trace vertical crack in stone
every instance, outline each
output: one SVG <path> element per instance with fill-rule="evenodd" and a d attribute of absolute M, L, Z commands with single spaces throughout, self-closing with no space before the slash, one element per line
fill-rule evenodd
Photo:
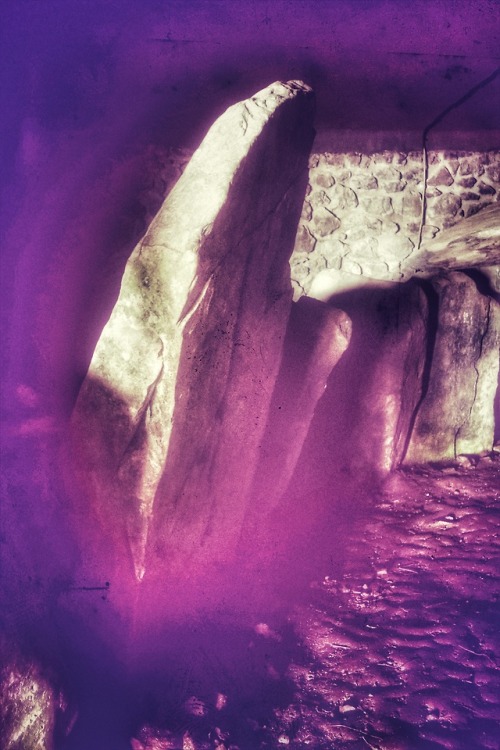
<path fill-rule="evenodd" d="M 457 447 L 458 435 L 460 430 L 460 426 L 457 430 L 456 428 L 454 432 L 453 445 L 453 456 L 456 460 L 458 454 L 457 451 Z"/>
<path fill-rule="evenodd" d="M 423 365 L 421 384 L 421 392 L 409 421 L 409 426 L 404 448 L 402 452 L 402 457 L 401 462 L 405 463 L 418 414 L 425 399 L 428 391 L 432 367 L 433 355 L 438 327 L 439 305 L 439 298 L 436 292 L 430 284 L 425 282 L 418 282 L 427 300 L 427 320 L 425 321 L 423 313 L 421 313 L 422 321 L 426 329 L 426 340 L 425 359 Z"/>

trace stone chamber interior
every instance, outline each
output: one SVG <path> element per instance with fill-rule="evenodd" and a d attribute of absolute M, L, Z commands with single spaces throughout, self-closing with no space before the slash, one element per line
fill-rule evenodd
<path fill-rule="evenodd" d="M 0 740 L 6 750 L 260 750 L 282 747 L 328 750 L 497 750 L 500 745 L 499 539 L 500 144 L 499 8 L 492 1 L 397 2 L 221 0 L 19 3 L 2 4 L 2 312 L 2 502 L 0 546 Z"/>

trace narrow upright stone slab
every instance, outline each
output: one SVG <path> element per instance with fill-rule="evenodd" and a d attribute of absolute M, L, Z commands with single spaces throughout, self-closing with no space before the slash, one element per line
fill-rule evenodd
<path fill-rule="evenodd" d="M 402 462 L 414 414 L 422 394 L 422 382 L 427 346 L 428 302 L 420 283 L 413 282 L 379 289 L 372 287 L 339 294 L 332 299 L 332 304 L 346 311 L 352 322 L 352 332 L 347 350 L 332 371 L 323 401 L 316 411 L 316 417 L 306 444 L 307 460 L 311 466 L 317 464 L 316 475 L 340 494 L 350 486 L 369 487 Z M 303 486 L 306 493 L 310 491 L 309 484 L 317 480 L 307 468 L 300 465 L 297 472 L 297 482 Z"/>
<path fill-rule="evenodd" d="M 418 283 L 411 282 L 383 291 L 372 290 L 366 293 L 367 306 L 362 313 L 365 319 L 359 321 L 364 330 L 353 336 L 353 346 L 363 347 L 350 366 L 364 369 L 363 386 L 357 397 L 358 402 L 346 441 L 350 441 L 354 450 L 350 463 L 352 471 L 362 474 L 370 470 L 381 477 L 400 464 L 406 448 L 413 416 L 422 394 L 422 382 L 427 345 L 428 306 L 426 297 Z M 352 372 L 352 381 L 357 377 Z"/>
<path fill-rule="evenodd" d="M 472 279 L 460 272 L 453 272 L 435 279 L 431 282 L 438 295 L 438 319 L 427 390 L 417 414 L 405 463 L 415 464 L 452 459 L 461 454 L 476 454 L 492 448 L 494 433 L 494 403 L 499 366 L 500 326 L 500 307 L 494 299 L 480 293 Z"/>
<path fill-rule="evenodd" d="M 307 181 L 307 159 L 314 135 L 312 126 L 313 94 L 302 82 L 276 83 L 243 102 L 230 107 L 214 124 L 127 263 L 118 300 L 96 348 L 73 414 L 74 435 L 90 478 L 91 492 L 101 524 L 115 538 L 122 528 L 132 555 L 137 579 L 144 575 L 148 534 L 154 512 L 156 532 L 150 559 L 179 560 L 214 529 L 217 535 L 232 534 L 243 516 L 278 367 L 291 301 L 289 264 Z"/>
<path fill-rule="evenodd" d="M 418 283 L 411 282 L 387 293 L 381 299 L 377 309 L 380 329 L 382 334 L 377 352 L 374 358 L 372 373 L 362 400 L 365 416 L 357 426 L 359 443 L 365 446 L 362 452 L 366 461 L 376 467 L 381 474 L 388 473 L 402 462 L 407 445 L 413 417 L 422 394 L 423 376 L 426 358 L 428 330 L 428 305 L 426 296 Z"/>
<path fill-rule="evenodd" d="M 263 523 L 263 517 L 277 506 L 290 483 L 317 407 L 326 389 L 328 379 L 333 369 L 349 345 L 352 327 L 350 318 L 346 313 L 317 300 L 305 297 L 293 304 L 286 338 L 282 364 L 270 407 L 268 421 L 263 438 L 258 472 L 254 478 L 252 489 L 252 500 L 247 518 L 251 520 L 248 533 Z"/>

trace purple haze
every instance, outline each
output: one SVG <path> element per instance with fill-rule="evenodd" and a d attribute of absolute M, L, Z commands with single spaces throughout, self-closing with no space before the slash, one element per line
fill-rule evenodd
<path fill-rule="evenodd" d="M 7 489 L 2 533 L 7 540 L 2 577 L 3 603 L 8 602 L 7 629 L 25 636 L 39 654 L 60 664 L 70 684 L 72 671 L 82 676 L 76 691 L 85 711 L 86 690 L 100 675 L 110 696 L 95 727 L 121 720 L 129 695 L 123 687 L 121 658 L 109 650 L 119 628 L 106 611 L 106 586 L 98 563 L 96 581 L 78 580 L 84 555 L 68 517 L 67 499 L 59 469 L 61 435 L 98 337 L 114 303 L 126 259 L 145 228 L 147 209 L 141 196 L 148 195 L 155 148 L 196 147 L 211 123 L 227 106 L 277 79 L 301 78 L 314 87 L 318 101 L 317 135 L 335 149 L 334 131 L 342 131 L 361 149 L 366 133 L 387 133 L 399 143 L 418 144 L 422 130 L 442 109 L 492 72 L 499 47 L 497 2 L 314 1 L 241 1 L 109 2 L 4 0 L 0 13 L 2 44 L 2 281 L 1 320 L 2 342 L 3 468 Z M 488 147 L 499 127 L 497 98 L 491 90 L 458 111 L 444 130 L 454 132 L 458 143 L 470 132 Z M 307 552 L 306 520 L 331 512 L 321 507 L 328 493 L 315 492 L 314 460 L 328 460 L 320 424 L 307 445 L 311 459 L 297 486 L 309 486 L 313 501 L 294 518 L 299 567 Z M 349 512 L 341 509 L 351 496 L 332 467 L 325 481 L 337 487 L 336 531 L 341 564 L 341 536 L 348 528 Z M 246 595 L 233 586 L 226 608 L 238 611 Z M 90 584 L 104 589 L 88 595 L 77 589 Z M 287 533 L 276 558 L 286 558 Z M 262 582 L 272 601 L 274 584 Z M 289 520 L 277 518 L 273 534 Z M 81 525 L 91 525 L 93 520 L 82 516 Z M 321 450 L 310 450 L 315 438 Z"/>

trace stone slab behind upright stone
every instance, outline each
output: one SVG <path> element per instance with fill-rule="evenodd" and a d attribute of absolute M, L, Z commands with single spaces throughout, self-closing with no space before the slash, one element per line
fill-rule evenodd
<path fill-rule="evenodd" d="M 476 268 L 487 269 L 488 275 L 491 267 L 500 266 L 500 205 L 494 204 L 450 227 L 416 251 L 404 269 L 404 274 L 406 278 L 418 273 L 419 276 L 433 276 L 440 271 L 450 271 L 455 269 Z"/>
<path fill-rule="evenodd" d="M 495 300 L 479 291 L 474 280 L 464 273 L 452 272 L 432 280 L 432 285 L 437 295 L 437 326 L 426 392 L 417 414 L 405 461 L 407 465 L 452 459 L 461 454 L 477 454 L 492 448 L 494 436 L 494 401 L 498 378 L 500 335 L 500 306 Z"/>
<path fill-rule="evenodd" d="M 148 534 L 154 513 L 155 534 L 149 560 L 182 565 L 186 555 L 207 535 L 233 535 L 245 513 L 246 491 L 252 479 L 278 367 L 291 303 L 289 260 L 307 181 L 307 159 L 314 135 L 312 127 L 313 97 L 311 90 L 301 82 L 277 83 L 229 109 L 215 122 L 127 263 L 118 300 L 98 343 L 73 414 L 73 437 L 87 483 L 88 495 L 102 538 L 107 539 L 116 575 L 128 548 L 138 579 L 144 575 Z"/>
<path fill-rule="evenodd" d="M 327 386 L 317 406 L 289 491 L 294 493 L 293 503 L 313 503 L 326 497 L 330 503 L 344 497 L 357 508 L 363 492 L 372 493 L 378 481 L 402 461 L 414 413 L 422 394 L 422 379 L 427 350 L 428 301 L 419 281 L 382 288 L 357 289 L 335 296 L 329 304 L 346 311 L 353 325 L 349 345 L 329 376 Z"/>
<path fill-rule="evenodd" d="M 372 362 L 367 364 L 370 372 L 364 392 L 361 397 L 362 419 L 354 427 L 353 441 L 362 447 L 360 453 L 365 463 L 374 467 L 382 474 L 398 467 L 404 456 L 414 415 L 422 394 L 424 368 L 427 356 L 429 311 L 427 298 L 421 286 L 413 281 L 386 292 L 380 296 L 375 312 L 380 334 L 377 350 Z"/>
<path fill-rule="evenodd" d="M 316 300 L 305 297 L 293 304 L 283 354 L 283 359 L 270 407 L 268 421 L 263 438 L 258 472 L 254 479 L 252 489 L 252 502 L 246 516 L 253 519 L 247 532 L 251 534 L 262 525 L 266 516 L 278 505 L 289 485 L 317 408 L 321 408 L 321 399 L 326 389 L 329 376 L 349 345 L 351 334 L 351 320 L 346 313 Z"/>
<path fill-rule="evenodd" d="M 350 367 L 347 376 L 348 399 L 357 401 L 349 407 L 353 417 L 348 417 L 348 431 L 345 439 L 351 443 L 347 462 L 350 472 L 361 475 L 372 472 L 377 476 L 382 476 L 399 465 L 405 452 L 414 413 L 422 394 L 422 381 L 427 352 L 428 320 L 428 304 L 426 296 L 418 283 L 410 282 L 393 288 L 360 290 L 357 296 L 353 291 L 350 305 L 359 306 L 359 312 L 347 308 L 353 319 L 352 351 L 344 363 Z M 350 391 L 351 383 L 358 391 Z M 354 385 L 358 379 L 360 384 Z"/>

